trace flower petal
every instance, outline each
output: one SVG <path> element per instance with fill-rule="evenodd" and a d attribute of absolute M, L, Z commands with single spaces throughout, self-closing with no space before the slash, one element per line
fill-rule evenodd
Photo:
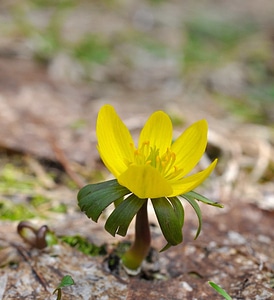
<path fill-rule="evenodd" d="M 171 147 L 171 151 L 176 154 L 176 167 L 179 169 L 183 169 L 183 172 L 180 172 L 180 176 L 181 178 L 190 172 L 197 164 L 205 151 L 207 143 L 207 124 L 206 120 L 200 120 L 189 127 L 178 137 Z"/>
<path fill-rule="evenodd" d="M 109 105 L 104 105 L 100 110 L 98 115 L 97 122 L 96 131 L 98 142 L 98 150 L 100 154 L 101 158 L 106 166 L 113 175 L 117 177 L 127 169 L 127 160 L 133 160 L 133 151 L 134 143 L 131 135 L 128 129 L 117 114 L 113 107 Z"/>
<path fill-rule="evenodd" d="M 120 185 L 125 187 L 138 197 L 142 199 L 145 198 L 156 198 L 171 194 L 172 190 L 171 186 L 167 180 L 163 178 L 159 172 L 156 169 L 149 165 L 132 165 L 122 174 L 117 179 Z"/>
<path fill-rule="evenodd" d="M 217 159 L 215 159 L 206 169 L 193 175 L 184 178 L 176 181 L 170 182 L 171 185 L 173 190 L 171 195 L 169 195 L 169 197 L 181 195 L 186 193 L 194 189 L 202 183 L 211 173 L 215 167 L 217 163 Z"/>
<path fill-rule="evenodd" d="M 150 116 L 142 130 L 140 134 L 138 147 L 140 148 L 143 144 L 143 143 L 150 142 L 150 147 L 154 147 L 159 150 L 159 155 L 164 154 L 171 145 L 172 139 L 172 123 L 168 115 L 161 111 L 157 111 Z"/>

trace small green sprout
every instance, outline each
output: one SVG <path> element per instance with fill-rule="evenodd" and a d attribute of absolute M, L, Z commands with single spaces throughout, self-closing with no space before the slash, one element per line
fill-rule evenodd
<path fill-rule="evenodd" d="M 53 232 L 49 230 L 48 226 L 46 225 L 41 226 L 39 229 L 34 228 L 32 224 L 26 221 L 22 221 L 18 224 L 17 229 L 17 231 L 19 235 L 23 238 L 23 240 L 29 244 L 33 247 L 40 249 L 42 249 L 55 244 L 57 243 L 57 238 Z"/>
<path fill-rule="evenodd" d="M 54 295 L 57 291 L 57 296 L 56 300 L 61 300 L 62 294 L 62 288 L 65 287 L 69 286 L 74 285 L 74 281 L 70 275 L 66 275 L 62 278 L 61 282 L 53 292 Z"/>
<path fill-rule="evenodd" d="M 227 300 L 232 300 L 232 298 L 227 294 L 225 290 L 220 287 L 220 286 L 215 283 L 211 281 L 209 281 L 208 284 L 217 292 Z"/>
<path fill-rule="evenodd" d="M 112 202 L 116 207 L 105 222 L 105 228 L 113 237 L 117 234 L 125 236 L 132 220 L 136 214 L 135 233 L 135 239 L 132 245 L 122 257 L 122 263 L 129 274 L 137 274 L 143 261 L 149 252 L 151 240 L 147 210 L 147 202 L 151 201 L 162 232 L 167 242 L 162 251 L 181 243 L 183 239 L 182 230 L 184 222 L 184 208 L 179 198 L 184 198 L 194 209 L 198 217 L 199 224 L 195 239 L 200 234 L 202 222 L 201 213 L 197 200 L 212 206 L 223 207 L 218 203 L 214 202 L 192 190 L 198 186 L 207 178 L 214 169 L 217 163 L 216 159 L 204 170 L 192 175 L 188 175 L 198 163 L 205 151 L 207 143 L 207 122 L 203 120 L 196 122 L 178 137 L 176 141 L 172 143 L 172 123 L 168 115 L 161 111 L 157 111 L 151 115 L 140 134 L 138 145 L 136 148 L 133 139 L 128 129 L 116 113 L 113 107 L 105 104 L 101 109 L 98 116 L 96 130 L 98 141 L 98 150 L 103 161 L 106 166 L 116 179 L 96 184 L 89 184 L 81 189 L 78 194 L 78 202 L 80 209 L 96 223 L 102 213 Z"/>

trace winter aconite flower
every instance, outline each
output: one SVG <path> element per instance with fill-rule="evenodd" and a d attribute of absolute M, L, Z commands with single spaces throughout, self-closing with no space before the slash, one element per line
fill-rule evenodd
<path fill-rule="evenodd" d="M 81 209 L 89 217 L 96 222 L 105 208 L 114 202 L 115 208 L 106 221 L 105 228 L 112 235 L 118 234 L 125 236 L 132 219 L 136 214 L 135 233 L 135 240 L 131 247 L 122 257 L 123 265 L 132 273 L 137 272 L 150 247 L 150 234 L 147 210 L 147 201 L 151 201 L 162 232 L 167 242 L 162 251 L 173 245 L 181 243 L 183 239 L 182 230 L 184 222 L 184 208 L 181 202 L 182 197 L 195 209 L 199 223 L 195 239 L 199 235 L 201 228 L 201 211 L 197 201 L 218 207 L 222 206 L 193 191 L 199 185 L 207 178 L 216 166 L 217 160 L 213 161 L 207 168 L 197 173 L 192 172 L 205 152 L 207 141 L 207 123 L 204 119 L 188 127 L 173 143 L 172 138 L 172 124 L 168 115 L 161 111 L 157 111 L 150 116 L 140 133 L 138 144 L 135 143 L 128 129 L 117 114 L 113 107 L 105 104 L 99 111 L 96 130 L 98 141 L 98 148 L 102 161 L 116 179 L 96 184 L 90 184 L 81 189 L 78 194 L 78 202 Z"/>
<path fill-rule="evenodd" d="M 196 122 L 178 137 L 174 143 L 172 143 L 172 124 L 169 116 L 160 110 L 152 114 L 146 123 L 139 136 L 138 146 L 136 147 L 129 131 L 116 113 L 112 106 L 106 105 L 99 112 L 97 124 L 98 150 L 104 163 L 109 170 L 117 179 L 119 184 L 127 188 L 135 195 L 140 198 L 174 197 L 188 192 L 192 190 L 202 183 L 210 174 L 218 161 L 216 160 L 206 169 L 193 175 L 187 176 L 198 163 L 205 151 L 207 143 L 207 122 L 203 120 Z"/>

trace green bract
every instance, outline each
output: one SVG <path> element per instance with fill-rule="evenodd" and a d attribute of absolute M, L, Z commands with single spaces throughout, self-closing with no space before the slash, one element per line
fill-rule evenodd
<path fill-rule="evenodd" d="M 145 202 L 147 199 L 140 199 L 126 188 L 122 186 L 121 186 L 116 179 L 95 184 L 90 184 L 81 189 L 78 194 L 78 203 L 81 210 L 86 213 L 87 216 L 96 222 L 104 210 L 111 204 L 125 196 L 125 199 L 115 208 L 106 221 L 105 229 L 112 235 L 118 234 L 122 236 L 126 235 L 129 226 L 133 218 Z M 151 199 L 160 227 L 164 236 L 168 243 L 162 250 L 166 250 L 169 246 L 178 244 L 182 242 L 182 229 L 184 222 L 184 209 L 179 198 L 182 197 L 188 201 L 194 209 L 198 217 L 199 224 L 195 238 L 197 238 L 200 232 L 202 223 L 201 216 L 201 212 L 197 200 L 207 204 L 219 207 L 223 207 L 221 204 L 214 202 L 199 194 L 193 191 L 177 197 L 164 197 Z"/>

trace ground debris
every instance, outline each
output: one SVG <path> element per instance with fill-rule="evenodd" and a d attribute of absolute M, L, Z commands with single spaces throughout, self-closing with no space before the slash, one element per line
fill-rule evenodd
<path fill-rule="evenodd" d="M 172 299 L 176 300 L 187 299 L 216 299 L 216 292 L 208 285 L 207 281 L 213 281 L 221 286 L 235 299 L 271 299 L 274 295 L 273 283 L 274 273 L 273 233 L 270 226 L 273 220 L 271 214 L 260 210 L 255 206 L 250 205 L 248 207 L 240 205 L 236 210 L 241 211 L 244 207 L 249 213 L 245 216 L 235 212 L 236 208 L 224 213 L 215 214 L 214 218 L 208 215 L 204 216 L 203 232 L 197 241 L 193 241 L 193 230 L 196 225 L 189 221 L 194 217 L 189 210 L 184 230 L 184 243 L 154 256 L 155 266 L 145 265 L 151 270 L 145 270 L 136 277 L 129 277 L 125 274 L 110 270 L 105 262 L 115 245 L 111 246 L 111 243 L 100 224 L 95 226 L 87 222 L 85 218 L 79 219 L 75 224 L 82 228 L 81 234 L 92 239 L 96 230 L 96 236 L 101 236 L 101 240 L 97 238 L 97 242 L 108 241 L 110 246 L 106 255 L 94 257 L 85 255 L 61 242 L 57 245 L 42 250 L 32 249 L 25 245 L 16 235 L 9 223 L 1 227 L 2 232 L 9 232 L 9 239 L 12 238 L 13 242 L 7 241 L 5 245 L 9 244 L 10 251 L 17 251 L 17 257 L 14 264 L 9 264 L 0 269 L 0 277 L 4 279 L 1 286 L 3 295 L 1 300 L 15 299 L 19 297 L 27 299 L 56 299 L 51 294 L 64 276 L 69 275 L 73 278 L 75 285 L 65 288 L 63 292 L 65 299 L 147 299 Z M 157 227 L 152 227 L 153 246 L 156 250 L 161 248 L 164 241 Z M 258 219 L 265 220 L 258 225 L 249 217 L 251 213 L 256 213 Z M 70 220 L 62 220 L 63 232 L 68 228 Z M 69 233 L 78 230 L 70 226 Z M 233 215 L 233 224 L 231 224 L 231 215 Z M 133 233 L 130 229 L 129 236 Z"/>

